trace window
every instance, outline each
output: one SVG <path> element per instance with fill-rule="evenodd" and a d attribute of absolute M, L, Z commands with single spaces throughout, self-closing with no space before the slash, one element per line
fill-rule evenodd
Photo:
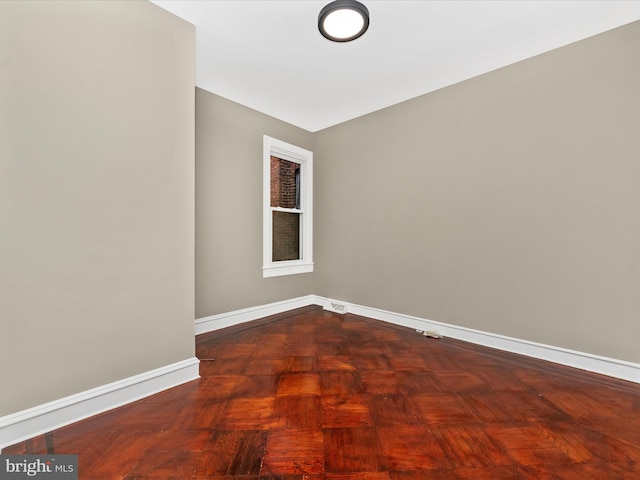
<path fill-rule="evenodd" d="M 263 277 L 268 277 L 313 272 L 312 248 L 312 194 L 313 156 L 312 152 L 264 135 L 263 174 Z"/>

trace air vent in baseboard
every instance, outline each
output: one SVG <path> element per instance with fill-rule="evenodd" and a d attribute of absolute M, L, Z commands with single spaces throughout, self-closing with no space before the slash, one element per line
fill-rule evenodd
<path fill-rule="evenodd" d="M 335 313 L 343 314 L 347 313 L 347 306 L 346 304 L 333 301 L 329 301 L 326 305 L 325 303 L 324 309 Z"/>

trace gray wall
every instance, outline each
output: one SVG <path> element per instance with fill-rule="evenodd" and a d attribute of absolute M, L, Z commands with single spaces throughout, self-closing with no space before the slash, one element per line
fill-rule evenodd
<path fill-rule="evenodd" d="M 313 273 L 263 279 L 262 274 L 262 197 L 263 193 L 262 174 L 263 134 L 313 151 L 313 134 L 200 89 L 196 89 L 196 319 L 216 314 L 293 298 L 313 293 Z"/>
<path fill-rule="evenodd" d="M 148 2 L 0 2 L 0 364 L 2 383 L 0 416 L 163 366 L 194 356 L 194 279 L 194 93 L 195 37 L 193 27 Z"/>
<path fill-rule="evenodd" d="M 314 292 L 323 296 L 524 339 L 640 363 L 640 129 L 640 21 L 606 33 L 317 133 L 315 140 L 315 228 L 316 264 Z"/>

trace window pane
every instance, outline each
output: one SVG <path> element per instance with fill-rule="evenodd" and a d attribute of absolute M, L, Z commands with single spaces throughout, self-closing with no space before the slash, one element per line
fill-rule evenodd
<path fill-rule="evenodd" d="M 300 208 L 299 201 L 300 196 L 299 187 L 299 178 L 300 164 L 271 156 L 271 176 L 270 180 L 271 190 L 271 197 L 270 201 L 272 207 L 293 208 Z"/>
<path fill-rule="evenodd" d="M 300 259 L 300 214 L 273 211 L 272 254 L 272 261 L 296 260 Z"/>

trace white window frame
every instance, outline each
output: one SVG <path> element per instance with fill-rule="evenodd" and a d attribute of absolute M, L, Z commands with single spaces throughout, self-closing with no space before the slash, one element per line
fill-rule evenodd
<path fill-rule="evenodd" d="M 263 278 L 314 272 L 313 258 L 313 152 L 268 136 L 264 134 L 263 142 Z M 271 156 L 300 164 L 300 209 L 294 209 L 271 207 Z M 300 214 L 300 259 L 273 262 L 272 257 L 272 225 L 273 211 L 296 213 Z"/>

